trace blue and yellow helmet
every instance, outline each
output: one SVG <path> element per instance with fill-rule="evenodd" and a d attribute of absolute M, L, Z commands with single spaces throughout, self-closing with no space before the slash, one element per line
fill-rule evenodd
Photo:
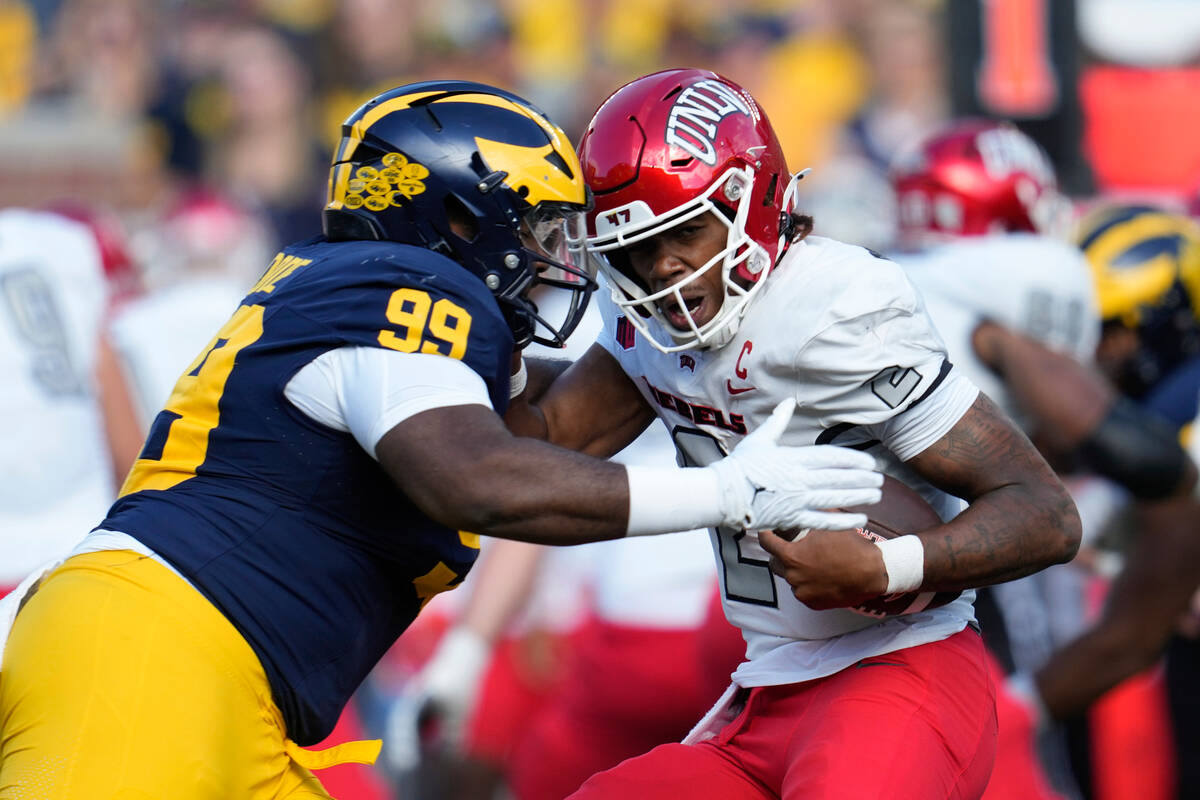
<path fill-rule="evenodd" d="M 324 232 L 330 240 L 363 239 L 388 240 L 426 247 L 449 256 L 483 280 L 496 297 L 520 346 L 533 341 L 559 347 L 581 319 L 595 281 L 583 256 L 584 216 L 591 201 L 575 151 L 563 131 L 528 101 L 501 89 L 467 81 L 431 81 L 399 87 L 374 97 L 348 116 L 333 160 L 324 215 Z M 544 320 L 529 293 L 539 283 L 573 292 L 562 322 Z"/>
<path fill-rule="evenodd" d="M 1086 216 L 1077 228 L 1076 239 L 1092 267 L 1102 319 L 1106 327 L 1118 325 L 1137 333 L 1137 350 L 1120 366 L 1117 377 L 1122 389 L 1135 398 L 1143 394 L 1185 360 L 1200 353 L 1200 224 L 1186 216 L 1146 205 L 1119 205 L 1100 208 Z"/>

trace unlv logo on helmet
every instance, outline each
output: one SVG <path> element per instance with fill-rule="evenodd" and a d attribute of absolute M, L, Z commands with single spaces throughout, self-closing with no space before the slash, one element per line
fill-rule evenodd
<path fill-rule="evenodd" d="M 716 80 L 709 79 L 699 81 L 681 92 L 669 111 L 666 130 L 666 144 L 677 146 L 709 166 L 716 165 L 716 150 L 714 144 L 719 123 L 727 116 L 737 113 L 750 117 L 751 113 L 748 104 L 730 87 Z"/>

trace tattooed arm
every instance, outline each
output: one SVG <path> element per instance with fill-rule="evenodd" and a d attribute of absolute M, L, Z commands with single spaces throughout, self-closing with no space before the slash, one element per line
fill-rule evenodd
<path fill-rule="evenodd" d="M 969 411 L 943 438 L 907 463 L 932 484 L 971 503 L 969 507 L 951 522 L 921 534 L 925 550 L 925 589 L 948 590 L 988 585 L 1018 578 L 1072 558 L 1079 545 L 1081 530 L 1078 514 L 1065 488 L 1032 444 L 986 396 L 981 393 Z"/>
<path fill-rule="evenodd" d="M 1079 516 L 1064 487 L 1031 443 L 985 395 L 980 394 L 970 409 L 946 435 L 907 463 L 932 484 L 971 503 L 969 508 L 949 522 L 919 534 L 924 550 L 923 590 L 949 591 L 988 585 L 1018 578 L 1074 557 L 1081 535 Z M 769 531 L 761 531 L 758 540 L 771 556 L 771 568 L 789 582 L 797 599 L 815 609 L 851 606 L 887 592 L 889 576 L 879 548 L 857 534 L 844 531 L 815 531 L 789 542 Z"/>

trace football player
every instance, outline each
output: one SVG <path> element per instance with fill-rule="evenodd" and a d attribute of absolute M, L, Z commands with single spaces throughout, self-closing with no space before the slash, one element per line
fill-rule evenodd
<path fill-rule="evenodd" d="M 1125 556 L 1124 569 L 1113 586 L 1101 620 L 1086 642 L 1097 663 L 1108 663 L 1098 676 L 1092 676 L 1088 660 L 1057 655 L 1057 679 L 1051 682 L 1047 669 L 1038 672 L 1038 685 L 1052 714 L 1058 710 L 1052 696 L 1079 702 L 1088 685 L 1108 675 L 1131 674 L 1154 663 L 1166 648 L 1166 680 L 1175 757 L 1176 797 L 1191 797 L 1200 793 L 1200 766 L 1194 756 L 1200 741 L 1200 696 L 1193 681 L 1200 662 L 1200 643 L 1194 633 L 1176 636 L 1178 620 L 1200 582 L 1200 509 L 1192 493 L 1191 463 L 1179 453 L 1177 434 L 1190 435 L 1189 450 L 1196 457 L 1196 426 L 1200 381 L 1200 227 L 1194 219 L 1150 205 L 1103 205 L 1081 219 L 1075 236 L 1093 269 L 1103 325 L 1096 361 L 1125 395 L 1137 401 L 1127 413 L 1146 413 L 1165 424 L 1165 432 L 1148 441 L 1140 440 L 1129 424 L 1109 426 L 1107 442 L 1127 471 L 1143 477 L 1130 491 L 1144 501 L 1138 505 L 1144 534 L 1135 538 Z M 1081 668 L 1089 679 L 1081 684 L 1078 678 Z"/>
<path fill-rule="evenodd" d="M 946 522 L 919 536 L 910 534 L 875 544 L 853 531 L 799 531 L 791 541 L 769 530 L 714 526 L 711 532 L 726 616 L 744 632 L 748 655 L 721 701 L 681 744 L 664 745 L 588 780 L 573 798 L 978 797 L 986 785 L 996 747 L 993 690 L 971 607 L 974 586 L 1012 579 L 1070 558 L 1078 545 L 1079 521 L 1068 494 L 1035 449 L 949 361 L 916 292 L 897 265 L 859 247 L 809 235 L 813 220 L 795 212 L 793 179 L 765 113 L 745 89 L 712 72 L 678 68 L 642 77 L 618 89 L 596 112 L 581 142 L 581 162 L 597 204 L 588 215 L 588 241 L 613 289 L 600 300 L 606 328 L 587 354 L 550 383 L 541 366 L 529 368 L 529 390 L 511 406 L 508 419 L 519 430 L 592 453 L 626 440 L 657 416 L 668 426 L 684 463 L 712 463 L 762 427 L 780 398 L 795 399 L 798 408 L 783 437 L 797 444 L 836 442 L 867 450 L 927 499 Z M 880 619 L 850 610 L 870 598 L 917 590 L 965 590 L 950 604 Z M 632 492 L 661 493 L 667 487 L 635 479 Z M 886 767 L 880 766 L 875 750 L 886 750 Z"/>
<path fill-rule="evenodd" d="M 331 169 L 323 235 L 288 246 L 278 254 L 232 316 L 180 377 L 107 517 L 25 603 L 8 636 L 0 685 L 0 786 L 49 799 L 115 796 L 268 798 L 329 796 L 308 769 L 375 758 L 380 743 L 350 742 L 320 753 L 302 749 L 327 735 L 353 690 L 431 597 L 460 583 L 476 556 L 479 533 L 562 545 L 711 524 L 838 527 L 864 522 L 864 515 L 821 510 L 878 500 L 881 479 L 866 456 L 842 448 L 775 445 L 791 411 L 787 405 L 732 455 L 709 468 L 660 468 L 638 473 L 657 484 L 654 493 L 630 492 L 632 469 L 511 435 L 500 417 L 520 379 L 509 379 L 513 351 L 531 340 L 562 342 L 584 309 L 594 279 L 573 255 L 589 200 L 578 160 L 562 131 L 525 100 L 501 90 L 469 82 L 437 81 L 399 87 L 373 98 L 348 117 Z M 564 320 L 547 320 L 527 296 L 539 282 L 573 294 Z"/>
<path fill-rule="evenodd" d="M 1012 676 L 1000 694 L 1000 752 L 986 798 L 1049 796 L 1036 764 L 1029 761 L 1029 709 L 1044 723 L 1076 716 L 1116 683 L 1154 662 L 1196 583 L 1200 540 L 1182 521 L 1200 512 L 1189 495 L 1195 469 L 1169 431 L 1117 394 L 1092 367 L 1101 337 L 1101 316 L 1115 319 L 1110 288 L 1098 300 L 1091 267 L 1079 249 L 1062 239 L 1064 207 L 1049 160 L 1036 143 L 1009 123 L 960 119 L 918 141 L 892 165 L 904 251 L 895 256 L 923 294 L 930 314 L 946 341 L 951 359 L 1022 425 L 1055 463 L 1076 471 L 1082 466 L 1112 483 L 1074 482 L 1091 506 L 1112 508 L 1125 502 L 1122 489 L 1141 501 L 1137 508 L 1140 526 L 1150 535 L 1138 536 L 1100 622 L 1084 631 L 1081 605 L 1062 601 L 1074 594 L 1082 600 L 1077 570 L 1054 570 L 985 589 L 980 609 L 1000 616 L 985 627 L 991 647 Z M 1044 735 L 1040 752 L 1052 784 L 1068 794 L 1078 794 L 1062 738 Z M 1085 528 L 1088 539 L 1103 525 L 1099 522 Z"/>
<path fill-rule="evenodd" d="M 135 275 L 120 229 L 111 218 L 75 205 L 50 211 L 11 208 L 0 211 L 0 369 L 6 377 L 2 401 L 0 455 L 0 598 L 38 566 L 65 554 L 110 505 L 116 494 L 117 478 L 135 459 L 141 435 L 130 396 L 109 343 L 108 325 L 111 306 L 127 290 Z"/>

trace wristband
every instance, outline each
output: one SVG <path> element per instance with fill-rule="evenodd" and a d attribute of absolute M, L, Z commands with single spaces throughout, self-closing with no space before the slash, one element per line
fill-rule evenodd
<path fill-rule="evenodd" d="M 510 383 L 509 394 L 511 400 L 520 395 L 526 388 L 528 377 L 528 372 L 525 360 L 522 356 L 518 371 L 510 376 Z"/>
<path fill-rule="evenodd" d="M 723 524 L 720 484 L 716 473 L 707 468 L 650 467 L 639 465 L 626 465 L 630 502 L 626 536 L 648 535 L 718 526 Z"/>
<path fill-rule="evenodd" d="M 885 594 L 890 595 L 914 590 L 920 588 L 923 582 L 924 558 L 923 543 L 917 535 L 909 534 L 893 539 L 875 542 L 881 551 L 886 572 L 888 576 L 888 584 Z"/>

